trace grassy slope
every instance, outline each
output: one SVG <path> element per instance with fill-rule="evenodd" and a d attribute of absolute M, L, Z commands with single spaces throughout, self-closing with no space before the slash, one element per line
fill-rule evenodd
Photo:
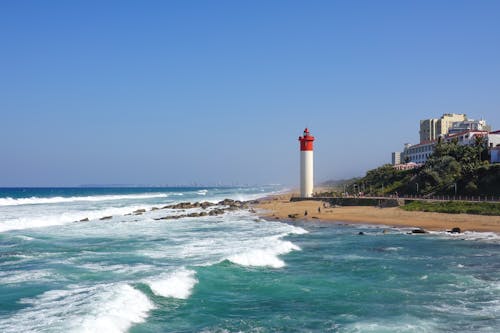
<path fill-rule="evenodd" d="M 401 209 L 408 211 L 417 211 L 434 212 L 458 214 L 462 213 L 471 214 L 500 216 L 500 203 L 474 202 L 453 201 L 443 202 L 433 202 L 413 201 L 401 207 Z"/>

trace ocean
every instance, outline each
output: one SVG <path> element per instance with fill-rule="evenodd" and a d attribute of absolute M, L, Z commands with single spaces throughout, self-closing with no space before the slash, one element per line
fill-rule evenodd
<path fill-rule="evenodd" d="M 453 235 L 439 232 L 422 235 L 408 235 L 408 230 L 388 227 L 299 221 L 291 223 L 262 219 L 246 209 L 226 213 L 218 216 L 188 217 L 175 220 L 154 220 L 161 217 L 182 212 L 174 209 L 153 209 L 184 201 L 204 201 L 217 202 L 225 198 L 251 200 L 276 192 L 281 188 L 267 186 L 242 188 L 78 188 L 0 189 L 0 332 L 347 332 L 500 332 L 500 237 L 493 233 L 468 233 Z M 142 215 L 127 215 L 139 209 L 146 209 Z M 203 208 L 191 208 L 182 213 L 198 212 Z"/>

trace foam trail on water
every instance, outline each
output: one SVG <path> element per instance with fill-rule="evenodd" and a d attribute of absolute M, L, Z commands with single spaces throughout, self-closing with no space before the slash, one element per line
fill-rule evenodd
<path fill-rule="evenodd" d="M 497 243 L 500 243 L 500 234 L 493 232 L 481 232 L 467 231 L 460 233 L 452 233 L 441 231 L 430 231 L 431 234 L 443 236 L 461 240 L 481 241 L 485 241 Z"/>
<path fill-rule="evenodd" d="M 163 193 L 159 193 L 157 194 L 151 193 L 149 194 L 140 194 L 118 195 L 109 195 L 91 196 L 55 197 L 41 197 L 19 198 L 15 199 L 10 197 L 0 198 L 0 206 L 30 205 L 41 204 L 55 204 L 59 203 L 80 202 L 110 201 L 115 200 L 139 199 L 164 198 L 170 195 Z"/>
<path fill-rule="evenodd" d="M 377 333 L 381 332 L 394 333 L 419 333 L 436 332 L 436 325 L 432 322 L 428 322 L 414 318 L 410 319 L 414 321 L 404 321 L 404 319 L 396 318 L 395 322 L 358 322 L 354 324 L 348 325 L 343 331 L 351 333 L 364 332 L 372 332 Z"/>
<path fill-rule="evenodd" d="M 302 250 L 298 246 L 288 241 L 276 240 L 272 247 L 258 249 L 254 249 L 241 253 L 233 255 L 227 258 L 230 261 L 236 264 L 244 266 L 270 267 L 275 268 L 281 268 L 285 266 L 284 261 L 279 258 L 278 259 L 278 255 L 285 254 L 295 250 Z"/>
<path fill-rule="evenodd" d="M 115 284 L 101 285 L 90 287 L 75 287 L 65 290 L 54 290 L 46 292 L 36 298 L 23 300 L 21 302 L 30 306 L 19 311 L 13 316 L 0 321 L 0 331 L 5 333 L 30 332 L 97 332 L 118 333 L 125 332 L 134 324 L 144 322 L 149 311 L 155 307 L 150 300 L 141 292 L 127 284 Z"/>
<path fill-rule="evenodd" d="M 34 238 L 29 236 L 22 235 L 18 235 L 15 237 L 25 241 L 30 241 L 34 240 Z"/>
<path fill-rule="evenodd" d="M 193 287 L 195 286 L 198 281 L 195 277 L 196 272 L 192 270 L 188 270 L 183 268 L 171 273 L 166 275 L 162 275 L 157 279 L 148 281 L 150 287 L 154 294 L 165 297 L 171 297 L 181 299 L 187 299 L 191 295 Z"/>
<path fill-rule="evenodd" d="M 34 282 L 38 283 L 52 280 L 54 276 L 53 272 L 49 270 L 29 270 L 25 271 L 21 270 L 15 270 L 11 271 L 0 271 L 0 284 L 16 284 L 28 282 Z"/>

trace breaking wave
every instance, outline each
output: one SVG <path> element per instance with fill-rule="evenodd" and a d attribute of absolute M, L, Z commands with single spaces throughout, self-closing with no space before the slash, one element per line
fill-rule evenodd
<path fill-rule="evenodd" d="M 277 256 L 288 253 L 295 250 L 297 251 L 302 250 L 298 246 L 289 241 L 284 241 L 276 239 L 273 246 L 261 249 L 254 249 L 228 257 L 227 259 L 233 263 L 243 266 L 269 267 L 276 268 L 281 268 L 285 266 L 285 262 Z"/>
<path fill-rule="evenodd" d="M 0 221 L 0 232 L 3 232 L 13 230 L 20 230 L 32 228 L 48 227 L 49 226 L 62 225 L 87 218 L 90 220 L 98 219 L 105 216 L 123 215 L 131 212 L 136 209 L 142 208 L 144 206 L 129 206 L 127 207 L 112 207 L 104 209 L 88 211 L 87 210 L 83 210 L 43 216 L 25 216 L 8 220 Z"/>
<path fill-rule="evenodd" d="M 0 198 L 0 206 L 32 205 L 41 204 L 55 204 L 59 203 L 80 202 L 112 201 L 115 200 L 140 199 L 160 198 L 164 198 L 169 196 L 168 194 L 162 193 L 155 194 L 151 193 L 152 194 L 140 194 L 118 195 L 85 196 L 61 197 L 41 197 L 19 198 L 12 198 L 10 197 Z"/>
<path fill-rule="evenodd" d="M 46 292 L 35 298 L 21 300 L 27 307 L 8 319 L 0 321 L 0 331 L 7 333 L 48 331 L 53 332 L 96 332 L 119 333 L 127 331 L 134 324 L 144 322 L 148 315 L 148 312 L 154 308 L 152 302 L 141 292 L 129 285 L 123 284 L 115 284 L 101 285 L 90 287 L 75 287 L 65 290 L 53 290 Z"/>
<path fill-rule="evenodd" d="M 157 279 L 149 281 L 148 283 L 150 287 L 154 294 L 165 297 L 169 297 L 181 299 L 187 299 L 191 294 L 194 287 L 198 281 L 195 277 L 196 272 L 192 270 L 188 270 L 183 268 L 172 273 L 165 275 L 161 276 Z"/>

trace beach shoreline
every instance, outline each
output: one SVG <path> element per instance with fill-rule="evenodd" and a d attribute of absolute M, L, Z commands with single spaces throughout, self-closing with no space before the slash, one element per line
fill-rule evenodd
<path fill-rule="evenodd" d="M 396 207 L 381 208 L 377 207 L 358 206 L 329 207 L 321 201 L 299 201 L 291 202 L 290 199 L 293 193 L 281 193 L 283 194 L 272 195 L 258 200 L 258 204 L 254 206 L 257 212 L 262 218 L 286 221 L 360 224 L 381 225 L 391 227 L 398 227 L 419 228 L 431 231 L 446 231 L 458 227 L 462 231 L 491 232 L 500 233 L 500 216 L 490 216 L 466 214 L 453 214 L 415 211 L 406 211 Z"/>

